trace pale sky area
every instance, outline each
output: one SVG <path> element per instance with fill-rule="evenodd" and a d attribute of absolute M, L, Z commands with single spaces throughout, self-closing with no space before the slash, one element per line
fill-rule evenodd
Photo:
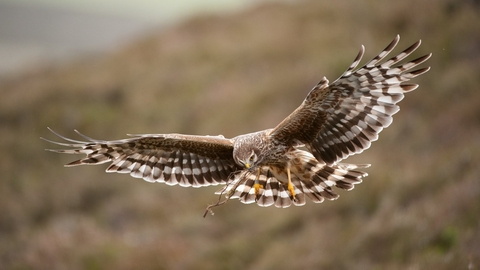
<path fill-rule="evenodd" d="M 166 20 L 172 20 L 203 12 L 224 12 L 244 8 L 256 3 L 266 2 L 259 0 L 156 0 L 137 0 L 133 1 L 129 0 L 2 0 L 5 2 L 36 6 L 61 8 L 105 15 L 122 16 L 129 18 L 154 22 L 163 22 Z"/>
<path fill-rule="evenodd" d="M 82 55 L 99 53 L 117 48 L 123 44 L 130 42 L 136 37 L 143 35 L 149 30 L 176 23 L 189 17 L 206 13 L 213 13 L 220 14 L 228 12 L 235 12 L 268 1 L 283 1 L 279 0 L 176 0 L 169 1 L 161 0 L 46 0 L 0 0 L 0 60 L 0 77 L 9 77 L 44 63 L 54 64 L 68 61 Z"/>

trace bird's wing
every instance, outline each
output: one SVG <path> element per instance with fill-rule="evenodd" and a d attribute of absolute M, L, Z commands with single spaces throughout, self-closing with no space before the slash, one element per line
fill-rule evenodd
<path fill-rule="evenodd" d="M 49 142 L 63 146 L 69 147 L 73 149 L 47 149 L 54 152 L 72 154 L 87 154 L 84 158 L 72 162 L 64 166 L 93 165 L 112 162 L 106 170 L 108 172 L 128 173 L 135 178 L 141 178 L 150 182 L 163 182 L 169 185 L 175 185 L 199 187 L 226 183 L 234 171 L 239 170 L 233 159 L 233 145 L 232 141 L 221 136 L 201 136 L 174 134 L 156 134 L 134 135 L 128 139 L 109 141 L 96 140 L 79 133 L 86 141 L 73 140 L 60 135 L 51 130 L 55 134 L 69 143 L 61 143 L 43 139 Z"/>
<path fill-rule="evenodd" d="M 337 80 L 330 84 L 325 77 L 313 88 L 304 101 L 296 110 L 271 131 L 270 136 L 274 139 L 287 144 L 302 142 L 313 154 L 317 159 L 331 165 L 353 154 L 359 153 L 370 147 L 371 142 L 377 140 L 379 133 L 392 122 L 392 117 L 400 108 L 395 104 L 404 98 L 404 94 L 417 88 L 418 84 L 410 84 L 404 83 L 428 71 L 430 67 L 410 70 L 429 59 L 431 54 L 426 55 L 403 64 L 397 64 L 420 46 L 420 40 L 396 56 L 386 61 L 381 62 L 394 48 L 399 40 L 399 35 L 378 55 L 362 67 L 355 70 L 365 52 L 363 46 L 353 63 Z"/>

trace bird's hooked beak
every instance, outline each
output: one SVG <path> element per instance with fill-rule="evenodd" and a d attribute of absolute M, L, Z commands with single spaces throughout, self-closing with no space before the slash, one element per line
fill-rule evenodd
<path fill-rule="evenodd" d="M 248 169 L 252 168 L 251 167 L 251 164 L 249 163 L 245 163 L 245 167 Z"/>

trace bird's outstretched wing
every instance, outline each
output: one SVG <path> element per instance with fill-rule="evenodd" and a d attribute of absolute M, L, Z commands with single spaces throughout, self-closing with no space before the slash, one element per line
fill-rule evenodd
<path fill-rule="evenodd" d="M 163 182 L 169 185 L 175 185 L 199 187 L 212 185 L 225 184 L 238 168 L 233 159 L 233 142 L 221 136 L 201 136 L 174 134 L 155 134 L 135 135 L 131 138 L 122 140 L 109 141 L 95 140 L 77 132 L 81 136 L 88 141 L 77 141 L 62 136 L 50 129 L 55 134 L 69 143 L 61 143 L 43 139 L 49 142 L 63 146 L 69 147 L 73 149 L 47 149 L 54 152 L 72 154 L 86 154 L 86 157 L 67 164 L 66 166 L 101 164 L 108 162 L 113 162 L 105 171 L 109 172 L 128 173 L 133 177 L 140 178 L 150 182 Z"/>
<path fill-rule="evenodd" d="M 381 62 L 397 45 L 400 38 L 397 34 L 395 39 L 377 56 L 360 68 L 355 70 L 365 52 L 363 46 L 352 64 L 337 80 L 330 84 L 325 77 L 313 88 L 304 101 L 296 110 L 271 131 L 270 136 L 275 140 L 288 144 L 302 142 L 319 161 L 323 161 L 330 165 L 335 163 L 353 154 L 357 154 L 370 147 L 371 142 L 377 140 L 380 132 L 391 124 L 393 115 L 399 111 L 398 102 L 404 98 L 404 94 L 417 88 L 418 84 L 406 84 L 409 80 L 427 72 L 431 68 L 427 67 L 411 71 L 412 69 L 430 58 L 431 53 L 406 63 L 397 65 L 402 60 L 408 56 L 420 46 L 421 40 L 415 43 L 396 56 L 386 61 Z"/>

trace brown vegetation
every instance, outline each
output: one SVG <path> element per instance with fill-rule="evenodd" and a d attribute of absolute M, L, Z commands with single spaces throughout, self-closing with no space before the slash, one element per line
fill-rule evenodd
<path fill-rule="evenodd" d="M 269 4 L 234 15 L 196 18 L 151 36 L 111 55 L 81 61 L 66 67 L 44 69 L 0 83 L 0 146 L 4 154 L 0 158 L 0 269 L 480 269 L 480 126 L 480 8 L 477 1 L 428 0 L 421 1 L 309 1 L 292 4 Z M 40 140 L 40 136 L 51 138 L 46 126 L 74 138 L 73 128 L 95 138 L 120 139 L 127 133 L 161 133 L 222 134 L 228 137 L 274 126 L 299 105 L 312 86 L 324 75 L 332 81 L 350 64 L 362 43 L 366 46 L 368 58 L 383 49 L 396 34 L 402 35 L 397 52 L 419 39 L 424 40 L 416 57 L 432 51 L 431 71 L 415 80 L 421 88 L 407 95 L 394 122 L 364 154 L 350 158 L 349 162 L 372 163 L 368 178 L 351 192 L 341 192 L 340 200 L 285 209 L 263 208 L 232 201 L 217 209 L 214 216 L 202 217 L 205 206 L 218 198 L 213 193 L 217 188 L 189 189 L 149 183 L 123 175 L 103 173 L 106 166 L 65 168 L 61 166 L 74 158 L 43 151 L 51 146 Z"/>

